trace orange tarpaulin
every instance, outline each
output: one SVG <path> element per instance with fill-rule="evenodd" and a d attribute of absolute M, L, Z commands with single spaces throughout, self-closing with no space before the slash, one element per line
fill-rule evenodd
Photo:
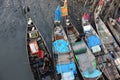
<path fill-rule="evenodd" d="M 67 0 L 64 1 L 64 6 L 61 7 L 62 16 L 68 16 L 68 11 L 67 4 Z"/>

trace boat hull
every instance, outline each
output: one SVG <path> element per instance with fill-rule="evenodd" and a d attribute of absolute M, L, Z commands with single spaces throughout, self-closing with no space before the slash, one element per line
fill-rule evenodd
<path fill-rule="evenodd" d="M 43 75 L 45 77 L 52 76 L 50 73 L 52 72 L 52 71 L 51 67 L 52 63 L 50 56 L 49 50 L 45 42 L 44 38 L 43 38 L 35 24 L 33 22 L 31 18 L 27 18 L 27 29 L 26 33 L 27 31 L 26 35 L 27 37 L 26 44 L 27 42 L 26 46 L 27 44 L 28 59 L 30 60 L 28 60 L 30 64 L 31 70 L 33 73 L 33 77 L 34 75 L 35 80 L 42 80 Z M 50 78 L 52 79 L 54 77 Z M 46 75 L 47 74 L 49 75 Z"/>

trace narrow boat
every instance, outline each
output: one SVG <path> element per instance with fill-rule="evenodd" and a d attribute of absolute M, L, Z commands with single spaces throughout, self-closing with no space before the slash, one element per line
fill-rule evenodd
<path fill-rule="evenodd" d="M 44 39 L 43 38 L 39 31 L 38 30 L 38 29 L 34 23 L 33 23 L 32 19 L 28 17 L 27 20 L 27 49 L 29 60 L 29 64 L 30 62 L 31 69 L 33 73 L 35 80 L 43 80 L 42 78 L 47 76 L 50 75 L 51 71 L 51 68 L 50 68 L 52 65 L 49 51 Z"/>
<path fill-rule="evenodd" d="M 53 49 L 53 55 L 54 65 L 56 70 L 56 74 L 55 79 L 59 80 L 63 79 L 61 80 L 69 80 L 67 79 L 72 80 L 78 80 L 77 77 L 78 79 L 77 73 L 77 69 L 76 67 L 74 55 L 69 43 L 65 32 L 61 24 L 57 22 L 56 24 L 55 22 L 55 25 L 53 29 L 53 34 L 52 38 L 53 46 L 52 51 Z"/>
<path fill-rule="evenodd" d="M 100 39 L 96 32 L 92 26 L 89 22 L 87 18 L 86 19 L 84 15 L 82 18 L 82 24 L 83 30 L 86 35 L 85 36 L 86 41 L 88 45 L 88 46 L 92 52 L 93 53 L 101 52 L 101 44 L 102 44 Z"/>
<path fill-rule="evenodd" d="M 108 72 L 106 69 L 106 65 L 105 67 L 104 63 L 107 63 L 106 57 L 108 56 L 103 54 L 105 53 L 103 52 L 106 52 L 106 50 L 103 51 L 103 47 L 105 46 L 103 46 L 101 41 L 97 33 L 89 22 L 87 18 L 86 19 L 84 15 L 82 18 L 82 25 L 84 33 L 86 34 L 85 39 L 86 42 L 89 48 L 95 56 L 96 57 L 97 69 L 98 69 L 102 72 L 102 76 L 100 77 L 104 80 L 105 79 L 107 79 L 106 75 L 103 74 Z"/>
<path fill-rule="evenodd" d="M 106 50 L 104 51 L 106 55 L 108 55 L 107 61 L 108 59 L 109 63 L 106 63 L 109 65 L 106 65 L 106 68 L 108 72 L 107 71 L 107 75 L 105 72 L 105 74 L 108 78 L 110 80 L 115 80 L 120 78 L 120 76 L 117 69 L 118 68 L 119 69 L 120 62 L 119 61 L 119 55 L 118 57 L 119 50 L 118 49 L 119 47 L 112 35 L 109 31 L 104 23 L 99 16 L 95 15 L 94 16 L 95 20 L 95 24 L 97 29 L 98 34 L 101 40 L 103 45 L 104 45 L 103 50 Z M 117 68 L 116 67 L 117 65 Z"/>
<path fill-rule="evenodd" d="M 95 57 L 89 49 L 86 44 L 83 38 L 79 36 L 81 35 L 79 33 L 70 21 L 70 19 L 68 18 L 66 18 L 66 27 L 68 39 L 71 44 L 72 48 L 74 52 L 74 54 L 76 57 L 76 62 L 78 69 L 82 76 L 82 80 L 98 80 L 100 77 L 102 73 L 96 69 L 96 64 Z"/>
<path fill-rule="evenodd" d="M 53 51 L 52 55 L 54 64 L 55 72 L 55 79 L 58 80 L 69 80 L 67 79 L 72 80 L 79 80 L 78 74 L 77 72 L 77 68 L 75 62 L 75 58 L 73 52 L 69 43 L 68 40 L 67 36 L 60 22 L 62 21 L 60 21 L 61 17 L 61 11 L 60 6 L 58 6 L 55 12 L 55 18 L 53 30 L 52 39 L 52 51 Z"/>
<path fill-rule="evenodd" d="M 115 19 L 111 18 L 109 18 L 109 21 L 108 19 L 107 24 L 110 30 L 114 36 L 120 46 L 120 26 Z"/>

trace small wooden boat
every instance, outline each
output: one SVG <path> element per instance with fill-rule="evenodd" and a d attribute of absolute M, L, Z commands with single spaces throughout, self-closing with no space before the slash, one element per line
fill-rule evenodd
<path fill-rule="evenodd" d="M 109 63 L 106 68 L 108 72 L 109 75 L 108 76 L 105 72 L 105 74 L 108 78 L 110 80 L 115 80 L 120 78 L 120 76 L 116 67 L 116 65 L 119 69 L 119 63 L 120 65 L 119 60 L 119 56 L 118 55 L 119 51 L 117 50 L 119 47 L 115 40 L 109 31 L 106 26 L 101 19 L 101 18 L 96 15 L 94 15 L 95 21 L 96 26 L 98 34 L 101 40 L 103 45 L 104 45 L 103 50 L 107 50 L 105 51 L 104 51 L 108 56 L 107 61 L 108 59 Z"/>
<path fill-rule="evenodd" d="M 108 19 L 107 24 L 110 30 L 114 36 L 120 46 L 120 26 L 115 19 L 111 18 L 109 18 L 109 21 Z"/>
<path fill-rule="evenodd" d="M 97 68 L 103 72 L 103 75 L 105 79 L 113 80 L 115 79 L 111 78 L 110 74 L 111 76 L 111 73 L 115 72 L 110 70 L 111 68 L 117 71 L 116 68 L 116 67 L 113 62 L 108 60 L 109 58 L 110 60 L 110 55 L 108 54 L 103 54 L 108 52 L 107 51 L 105 48 L 105 46 L 101 40 L 101 44 L 98 45 L 100 46 L 96 48 L 98 49 L 95 48 L 95 50 L 99 49 L 97 53 L 94 53 L 95 57 L 96 55 Z M 99 36 L 97 34 L 88 21 L 89 20 L 87 20 L 83 18 L 82 17 L 82 21 L 83 29 L 86 34 L 86 38 L 87 38 L 92 35 L 94 35 Z M 95 46 L 96 42 L 96 39 L 95 41 L 91 39 L 91 42 L 95 42 L 93 43 Z M 116 72 L 118 75 L 116 75 L 119 79 L 119 74 Z M 88 40 L 85 41 L 88 43 Z M 100 35 L 99 37 L 101 38 Z M 107 66 L 110 65 L 112 66 Z"/>
<path fill-rule="evenodd" d="M 103 74 L 107 74 L 108 72 L 106 68 L 106 65 L 103 65 L 107 63 L 107 60 L 106 59 L 108 55 L 104 55 L 105 50 L 103 51 L 104 44 L 103 46 L 101 42 L 101 41 L 98 35 L 92 26 L 89 22 L 88 20 L 83 17 L 82 18 L 82 24 L 84 33 L 86 34 L 85 39 L 86 42 L 89 48 L 95 56 L 96 57 L 97 69 L 99 69 L 102 73 L 101 77 L 99 77 L 103 79 L 102 80 L 108 79 L 107 78 L 107 76 Z M 90 44 L 91 42 L 92 44 L 93 45 Z"/>
<path fill-rule="evenodd" d="M 76 64 L 75 65 L 75 60 L 74 55 L 69 43 L 65 32 L 63 28 L 59 22 L 55 22 L 55 24 L 53 30 L 52 40 L 53 44 L 52 51 L 53 49 L 53 56 L 54 66 L 56 70 L 55 73 L 56 74 L 55 79 L 58 80 L 62 80 L 60 79 L 65 80 L 69 80 L 67 79 L 74 80 L 80 80 L 76 78 L 78 78 Z"/>
<path fill-rule="evenodd" d="M 99 37 L 94 29 L 87 19 L 86 19 L 82 17 L 82 24 L 83 30 L 86 35 L 85 37 L 86 39 L 86 43 L 87 41 L 88 45 L 92 52 L 93 53 L 101 52 L 101 41 Z M 88 40 L 90 39 L 87 39 L 89 36 L 91 41 Z M 90 43 L 90 44 L 89 45 L 89 43 Z M 91 44 L 92 44 L 92 45 L 91 46 Z"/>
<path fill-rule="evenodd" d="M 35 80 L 42 80 L 42 77 L 48 76 L 47 74 L 51 73 L 51 67 L 50 69 L 52 62 L 51 64 L 50 54 L 46 44 L 45 41 L 42 36 L 33 22 L 31 18 L 27 18 L 27 49 L 28 53 L 29 61 L 31 68 L 32 71 L 34 76 Z"/>
<path fill-rule="evenodd" d="M 96 70 L 96 65 L 95 56 L 92 54 L 91 49 L 90 51 L 86 44 L 83 38 L 79 36 L 81 35 L 79 33 L 70 21 L 70 20 L 68 17 L 66 20 L 66 27 L 68 39 L 71 44 L 72 48 L 74 52 L 74 54 L 76 57 L 77 66 L 79 70 L 79 72 L 80 72 L 82 76 L 82 80 L 98 80 L 100 78 L 101 74 L 101 72 L 97 70 Z M 97 74 L 96 75 L 91 77 L 92 74 L 93 76 L 96 72 L 97 71 L 99 73 Z M 85 75 L 86 74 L 88 75 Z"/>
<path fill-rule="evenodd" d="M 53 51 L 52 55 L 54 64 L 55 72 L 55 79 L 58 80 L 69 80 L 67 79 L 72 80 L 80 80 L 78 76 L 77 69 L 75 62 L 75 60 L 73 52 L 69 43 L 65 32 L 60 22 L 61 22 L 61 9 L 59 5 L 56 9 L 55 14 L 55 18 L 53 30 L 52 39 L 52 51 Z M 65 1 L 64 3 L 66 3 L 66 0 Z"/>

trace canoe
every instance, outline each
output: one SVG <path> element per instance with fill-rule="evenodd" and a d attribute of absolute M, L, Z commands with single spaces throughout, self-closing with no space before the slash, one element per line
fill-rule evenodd
<path fill-rule="evenodd" d="M 52 47 L 53 55 L 52 53 L 53 59 L 55 70 L 55 79 L 58 80 L 62 80 L 60 79 L 65 80 L 69 80 L 67 79 L 72 80 L 79 80 L 79 78 L 77 74 L 77 69 L 76 67 L 74 55 L 72 50 L 68 41 L 68 39 L 64 30 L 62 26 L 59 22 L 55 22 L 53 29 L 52 40 Z"/>
<path fill-rule="evenodd" d="M 91 51 L 87 46 L 82 36 L 81 38 L 79 33 L 72 23 L 71 23 L 69 18 L 67 18 L 66 21 L 66 27 L 68 39 L 71 44 L 72 48 L 74 52 L 75 57 L 76 55 L 76 60 L 78 69 L 82 76 L 82 80 L 98 80 L 100 77 L 102 73 L 97 70 L 96 68 L 96 64 L 95 57 L 92 53 Z M 95 75 L 94 75 L 97 71 L 99 73 Z M 95 76 L 90 76 L 93 75 Z M 86 74 L 88 75 L 85 75 Z"/>
<path fill-rule="evenodd" d="M 85 39 L 86 42 L 88 46 L 91 51 L 95 56 L 97 65 L 96 64 L 98 71 L 99 69 L 102 73 L 101 77 L 100 78 L 104 79 L 102 80 L 107 79 L 107 76 L 103 74 L 107 74 L 108 72 L 106 68 L 108 67 L 106 65 L 108 65 L 106 63 L 108 63 L 106 59 L 106 58 L 108 55 L 103 54 L 107 51 L 105 50 L 103 51 L 104 44 L 103 46 L 100 38 L 97 33 L 87 19 L 84 19 L 82 16 L 82 25 L 84 33 L 86 34 Z M 105 66 L 104 64 L 105 64 L 106 64 Z"/>
<path fill-rule="evenodd" d="M 82 24 L 83 30 L 86 35 L 85 36 L 86 41 L 88 46 L 92 52 L 92 53 L 96 54 L 95 53 L 101 52 L 101 44 L 102 44 L 100 39 L 98 35 L 92 26 L 87 19 L 86 19 L 82 17 Z"/>
<path fill-rule="evenodd" d="M 109 79 L 109 80 L 113 80 L 118 79 L 120 78 L 120 76 L 118 72 L 117 67 L 119 69 L 120 62 L 119 61 L 119 55 L 118 57 L 119 51 L 116 51 L 119 47 L 112 35 L 109 31 L 104 23 L 101 19 L 101 18 L 95 15 L 94 14 L 94 18 L 97 31 L 100 38 L 104 46 L 104 49 L 102 49 L 107 51 L 103 51 L 108 55 L 108 59 L 106 60 L 108 60 L 110 65 L 108 67 L 107 65 L 107 70 L 109 75 L 105 74 Z"/>
<path fill-rule="evenodd" d="M 111 18 L 109 18 L 109 21 L 108 19 L 107 24 L 110 30 L 114 36 L 120 46 L 120 26 L 115 19 Z"/>
<path fill-rule="evenodd" d="M 27 18 L 27 49 L 29 60 L 30 65 L 33 75 L 35 79 L 36 80 L 42 80 L 43 75 L 45 77 L 49 75 L 45 75 L 51 73 L 51 71 L 52 71 L 50 67 L 52 66 L 52 64 L 49 51 L 44 39 L 43 38 L 35 24 L 33 22 L 31 18 Z"/>

